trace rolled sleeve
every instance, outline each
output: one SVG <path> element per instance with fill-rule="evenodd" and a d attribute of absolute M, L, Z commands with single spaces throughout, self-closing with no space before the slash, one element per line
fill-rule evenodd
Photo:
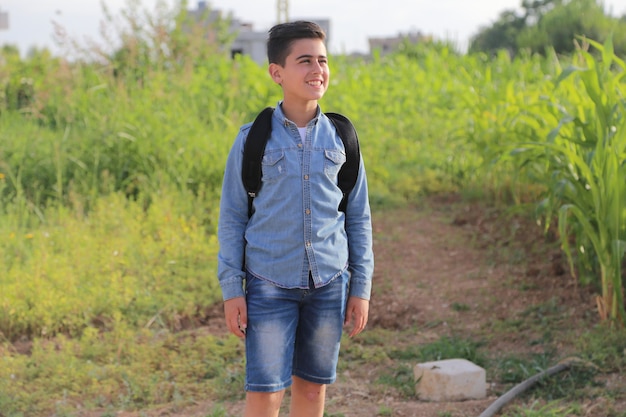
<path fill-rule="evenodd" d="M 367 300 L 369 300 L 371 295 L 372 285 L 372 280 L 370 279 L 355 277 L 351 277 L 350 282 L 350 289 L 349 296 L 353 296 Z"/>
<path fill-rule="evenodd" d="M 234 298 L 241 297 L 245 297 L 245 294 L 243 286 L 243 277 L 233 277 L 233 278 L 221 280 L 220 284 L 222 292 L 222 297 L 224 301 Z"/>

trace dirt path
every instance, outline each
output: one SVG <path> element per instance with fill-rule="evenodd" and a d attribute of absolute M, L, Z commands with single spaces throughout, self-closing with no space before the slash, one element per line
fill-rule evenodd
<path fill-rule="evenodd" d="M 454 200 L 442 201 L 432 201 L 423 207 L 374 213 L 376 268 L 369 326 L 370 335 L 385 334 L 390 339 L 379 342 L 383 350 L 402 345 L 422 345 L 450 335 L 485 340 L 488 355 L 520 354 L 537 349 L 528 341 L 537 336 L 532 327 L 500 333 L 493 331 L 494 322 L 520 317 L 531 306 L 556 305 L 563 317 L 563 331 L 580 326 L 589 326 L 589 317 L 595 317 L 591 294 L 580 294 L 565 271 L 558 247 L 548 243 L 532 223 L 511 217 L 504 218 L 494 211 Z M 375 381 L 394 364 L 384 357 L 340 365 L 339 381 L 328 388 L 327 413 L 329 417 L 368 417 L 383 416 L 446 417 L 477 416 L 495 400 L 498 387 L 493 385 L 486 400 L 443 403 L 423 402 Z M 182 410 L 163 410 L 154 416 L 205 417 L 213 415 L 215 405 L 207 402 Z M 229 416 L 241 416 L 243 402 L 227 404 Z M 561 356 L 567 356 L 568 346 L 562 346 Z M 585 416 L 602 416 L 602 411 Z"/>
<path fill-rule="evenodd" d="M 521 236 L 519 229 L 528 225 L 503 222 L 502 218 L 477 206 L 459 204 L 452 201 L 434 201 L 426 207 L 377 214 L 374 221 L 376 266 L 370 325 L 405 333 L 407 329 L 415 329 L 412 338 L 390 342 L 420 345 L 439 340 L 442 336 L 484 339 L 489 337 L 489 323 L 515 316 L 532 305 L 541 304 L 552 297 L 567 299 L 566 292 L 572 288 L 562 281 L 568 279 L 556 265 L 561 265 L 556 251 L 544 251 L 543 259 L 532 260 L 527 258 L 517 263 L 504 263 L 503 259 L 522 257 L 527 248 L 515 246 L 511 240 Z M 370 382 L 366 375 L 383 371 L 379 366 L 372 370 L 360 370 L 358 377 L 346 377 L 330 390 L 329 404 L 336 402 L 338 411 L 346 417 L 377 416 L 383 410 L 392 410 L 392 416 L 432 417 L 437 416 L 478 416 L 498 397 L 491 392 L 486 400 L 443 403 L 408 400 L 393 393 L 380 392 L 381 386 Z M 490 340 L 490 352 L 513 352 L 519 349 L 519 342 L 526 342 L 529 334 L 509 334 Z M 549 286 L 548 291 L 538 285 L 532 290 L 520 283 L 531 281 Z"/>

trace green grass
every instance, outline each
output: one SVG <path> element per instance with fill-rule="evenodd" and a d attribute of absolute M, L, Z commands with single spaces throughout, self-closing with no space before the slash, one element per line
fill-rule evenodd
<path fill-rule="evenodd" d="M 597 369 L 593 366 L 581 364 L 574 366 L 569 370 L 552 377 L 539 381 L 527 395 L 535 395 L 547 400 L 561 399 L 581 389 L 595 384 L 594 378 L 597 374 Z M 517 354 L 499 359 L 495 365 L 495 379 L 508 386 L 512 386 L 544 371 L 560 361 L 553 352 L 544 352 L 523 357 Z"/>
<path fill-rule="evenodd" d="M 12 353 L 9 345 L 2 348 L 4 366 L 0 372 L 0 404 L 7 415 L 43 415 L 63 403 L 75 408 L 77 403 L 88 408 L 137 409 L 148 408 L 160 404 L 187 406 L 208 396 L 223 401 L 241 398 L 242 392 L 240 388 L 243 381 L 243 347 L 240 341 L 233 338 L 219 338 L 199 332 L 174 334 L 164 330 L 156 331 L 144 330 L 140 332 L 128 329 L 124 331 L 118 330 L 112 333 L 89 332 L 79 339 L 59 337 L 50 342 L 35 342 L 29 355 Z"/>
<path fill-rule="evenodd" d="M 584 415 L 583 407 L 579 405 L 567 405 L 561 404 L 557 401 L 546 403 L 534 402 L 529 408 L 517 407 L 512 411 L 504 415 L 508 417 L 559 417 L 580 416 Z"/>
<path fill-rule="evenodd" d="M 391 349 L 388 354 L 390 358 L 404 361 L 413 360 L 420 362 L 436 361 L 455 358 L 468 360 L 475 363 L 480 366 L 485 363 L 485 358 L 481 356 L 480 349 L 481 343 L 457 337 L 442 336 L 438 341 L 423 345 L 412 345 L 398 349 Z"/>
<path fill-rule="evenodd" d="M 411 366 L 404 364 L 400 364 L 395 367 L 382 372 L 376 381 L 378 384 L 388 386 L 394 388 L 399 393 L 402 398 L 409 399 L 416 399 L 415 384 L 416 382 L 414 376 L 413 369 Z"/>

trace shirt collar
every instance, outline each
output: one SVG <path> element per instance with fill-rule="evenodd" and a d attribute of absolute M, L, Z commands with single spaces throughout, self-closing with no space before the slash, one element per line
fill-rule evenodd
<path fill-rule="evenodd" d="M 274 114 L 278 119 L 282 125 L 286 125 L 290 123 L 295 124 L 286 117 L 282 110 L 282 105 L 283 101 L 281 99 L 278 103 L 275 109 Z M 318 103 L 316 113 L 314 118 L 309 121 L 307 125 L 311 125 L 311 124 L 315 125 L 318 121 L 321 114 L 321 108 Z"/>

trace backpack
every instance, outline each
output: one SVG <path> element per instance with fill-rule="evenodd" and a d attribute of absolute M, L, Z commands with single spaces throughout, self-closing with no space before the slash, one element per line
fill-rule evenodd
<path fill-rule="evenodd" d="M 261 188 L 262 166 L 262 158 L 267 141 L 271 134 L 272 116 L 274 109 L 268 106 L 257 116 L 250 129 L 244 148 L 242 168 L 242 180 L 248 195 L 248 216 L 252 216 L 252 202 Z M 360 164 L 360 151 L 357 133 L 349 119 L 339 113 L 324 113 L 334 125 L 344 145 L 346 153 L 346 161 L 342 166 L 338 174 L 338 185 L 344 195 L 338 209 L 345 213 L 348 195 L 356 183 Z"/>

